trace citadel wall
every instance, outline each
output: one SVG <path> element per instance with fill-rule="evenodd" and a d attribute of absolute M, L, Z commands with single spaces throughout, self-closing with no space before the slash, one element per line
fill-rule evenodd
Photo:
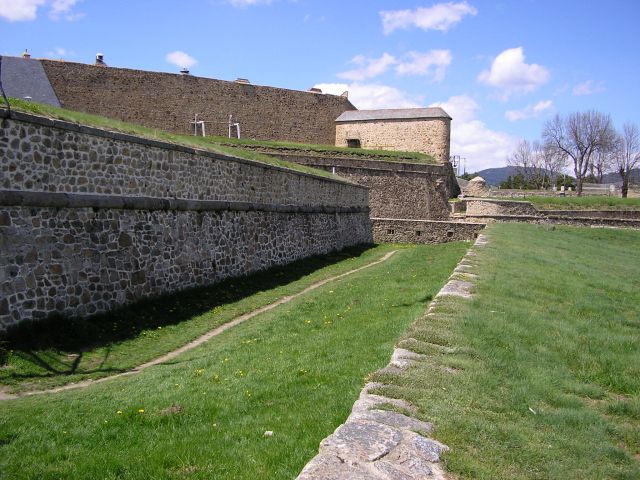
<path fill-rule="evenodd" d="M 0 297 L 0 330 L 23 320 L 43 318 L 55 312 L 72 318 L 104 312 L 138 299 L 214 282 L 305 257 L 372 241 L 367 189 L 338 179 L 329 179 L 260 163 L 15 112 L 8 119 L 6 111 L 0 110 Z"/>
<path fill-rule="evenodd" d="M 199 114 L 199 119 L 204 121 L 207 135 L 228 136 L 228 117 L 233 114 L 233 122 L 239 122 L 242 138 L 322 144 L 333 144 L 335 140 L 335 120 L 343 111 L 356 109 L 346 97 L 218 80 L 193 76 L 108 67 L 100 67 L 78 63 L 42 60 L 42 64 L 57 96 L 63 107 L 182 134 L 193 132 L 194 114 Z"/>
<path fill-rule="evenodd" d="M 372 218 L 424 219 L 439 220 L 448 219 L 450 214 L 449 198 L 459 194 L 451 164 L 433 165 L 416 163 L 333 157 L 322 157 L 310 155 L 284 155 L 279 153 L 280 158 L 327 171 L 369 188 L 369 204 Z"/>

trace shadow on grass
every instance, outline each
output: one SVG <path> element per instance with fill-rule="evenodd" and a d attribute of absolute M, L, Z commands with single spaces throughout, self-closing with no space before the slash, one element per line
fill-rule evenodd
<path fill-rule="evenodd" d="M 41 378 L 56 375 L 71 375 L 77 372 L 85 351 L 106 347 L 105 358 L 99 367 L 90 372 L 82 370 L 83 374 L 101 372 L 116 372 L 120 370 L 101 368 L 109 355 L 110 345 L 137 337 L 142 331 L 180 323 L 205 313 L 217 307 L 236 302 L 259 292 L 281 287 L 330 265 L 359 256 L 372 247 L 364 245 L 325 255 L 311 257 L 283 266 L 275 267 L 246 276 L 227 279 L 212 286 L 194 288 L 154 298 L 141 300 L 131 305 L 106 313 L 83 319 L 65 318 L 59 315 L 53 315 L 44 320 L 24 322 L 4 332 L 0 340 L 0 364 L 6 364 L 8 351 L 49 373 L 11 373 L 7 376 L 14 379 Z M 59 353 L 67 353 L 68 362 L 62 361 Z"/>

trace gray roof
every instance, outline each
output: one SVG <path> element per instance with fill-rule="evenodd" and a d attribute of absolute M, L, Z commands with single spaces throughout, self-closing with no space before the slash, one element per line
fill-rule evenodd
<path fill-rule="evenodd" d="M 14 57 L 2 56 L 1 63 L 1 78 L 2 84 L 7 96 L 22 99 L 29 96 L 33 101 L 60 107 L 60 103 L 39 60 Z"/>
<path fill-rule="evenodd" d="M 431 108 L 390 109 L 370 110 L 354 110 L 343 112 L 336 120 L 336 122 L 349 122 L 364 121 L 387 120 L 408 120 L 434 118 L 451 118 L 441 107 L 433 107 Z"/>

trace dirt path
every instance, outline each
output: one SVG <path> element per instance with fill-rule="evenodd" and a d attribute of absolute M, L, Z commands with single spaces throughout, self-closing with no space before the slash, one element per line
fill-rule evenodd
<path fill-rule="evenodd" d="M 295 294 L 283 297 L 272 303 L 248 313 L 242 315 L 210 331 L 181 347 L 175 350 L 140 365 L 128 371 L 121 373 L 97 379 L 90 379 L 49 389 L 23 392 L 15 394 L 6 393 L 0 390 L 0 401 L 15 399 L 35 395 L 55 393 L 75 389 L 83 388 L 117 378 L 136 374 L 149 367 L 163 363 L 173 359 L 183 353 L 199 346 L 225 331 L 254 317 L 277 307 L 331 282 L 384 262 L 398 251 L 394 250 L 386 254 L 380 259 L 353 270 L 344 273 L 315 283 Z"/>

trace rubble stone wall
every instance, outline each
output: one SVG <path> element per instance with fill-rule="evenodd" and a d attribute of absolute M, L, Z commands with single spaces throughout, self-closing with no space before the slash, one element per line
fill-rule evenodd
<path fill-rule="evenodd" d="M 244 160 L 17 113 L 10 118 L 0 110 L 0 214 L 0 330 L 20 321 L 43 318 L 55 313 L 74 318 L 101 313 L 136 300 L 201 285 L 205 285 L 316 254 L 320 254 L 372 241 L 366 188 L 345 182 Z"/>
<path fill-rule="evenodd" d="M 433 244 L 456 241 L 474 240 L 485 227 L 485 224 L 447 221 L 440 221 L 381 218 L 372 218 L 374 242 L 379 243 L 400 243 Z"/>
<path fill-rule="evenodd" d="M 198 113 L 198 119 L 204 121 L 207 135 L 228 136 L 228 117 L 233 114 L 233 123 L 240 123 L 241 137 L 268 140 L 277 140 L 332 145 L 335 140 L 335 119 L 345 111 L 356 109 L 346 97 L 212 79 L 194 76 L 109 67 L 100 67 L 79 63 L 42 60 L 42 64 L 57 96 L 64 108 L 91 113 L 182 134 L 193 132 L 194 115 Z"/>
<path fill-rule="evenodd" d="M 399 120 L 344 122 L 336 122 L 336 146 L 347 147 L 347 139 L 358 139 L 362 148 L 373 149 L 422 152 L 431 155 L 440 163 L 445 163 L 449 161 L 450 151 L 450 128 L 451 120 L 447 118 L 433 118 L 431 119 Z"/>

